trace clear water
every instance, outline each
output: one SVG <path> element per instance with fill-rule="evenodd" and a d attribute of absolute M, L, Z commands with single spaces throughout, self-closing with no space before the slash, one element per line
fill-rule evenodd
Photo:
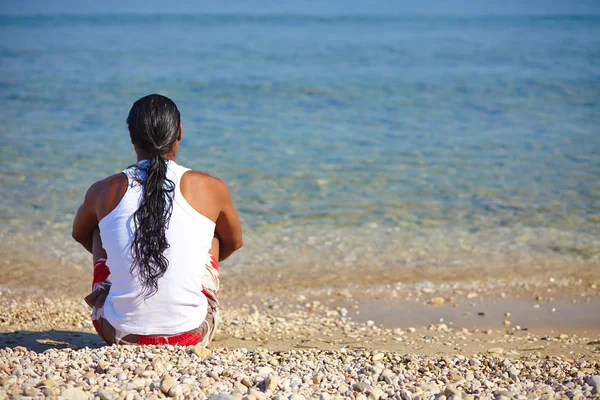
<path fill-rule="evenodd" d="M 597 264 L 600 250 L 600 16 L 540 15 L 407 16 L 390 14 L 348 15 L 339 12 L 314 15 L 293 13 L 257 14 L 109 15 L 0 17 L 0 139 L 1 175 L 0 235 L 4 249 L 19 247 L 74 262 L 85 255 L 70 239 L 72 217 L 90 184 L 134 162 L 125 121 L 130 106 L 138 97 L 155 92 L 172 97 L 182 112 L 184 134 L 179 163 L 220 177 L 230 186 L 246 230 L 247 247 L 236 259 L 241 269 L 253 264 L 292 265 L 299 260 L 348 265 L 365 256 L 389 269 L 412 264 L 461 265 L 493 253 L 501 256 L 498 266 L 512 259 L 539 255 L 537 261 L 564 256 L 567 263 L 582 260 Z"/>

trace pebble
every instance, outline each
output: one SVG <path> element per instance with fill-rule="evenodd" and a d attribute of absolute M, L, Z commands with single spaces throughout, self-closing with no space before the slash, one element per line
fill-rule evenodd
<path fill-rule="evenodd" d="M 212 351 L 209 349 L 205 347 L 202 347 L 197 345 L 197 346 L 194 347 L 193 351 L 197 356 L 201 358 L 205 358 L 211 355 Z"/>
<path fill-rule="evenodd" d="M 600 394 L 600 375 L 592 375 L 594 376 L 589 376 L 587 380 L 586 379 L 587 384 L 591 386 L 593 390 L 592 389 L 592 394 Z"/>
<path fill-rule="evenodd" d="M 257 371 L 260 376 L 265 377 L 266 377 L 273 373 L 274 371 L 272 368 L 268 367 L 259 367 Z"/>
<path fill-rule="evenodd" d="M 147 380 L 139 378 L 141 379 L 134 379 L 131 383 L 134 389 L 139 390 L 139 389 L 143 389 L 146 385 L 146 381 Z"/>
<path fill-rule="evenodd" d="M 64 400 L 87 400 L 88 396 L 82 389 L 78 388 L 69 388 L 62 392 L 61 396 L 62 396 Z"/>
<path fill-rule="evenodd" d="M 460 395 L 462 393 L 456 387 L 452 385 L 448 385 L 445 389 L 442 394 L 446 396 L 447 397 Z"/>
<path fill-rule="evenodd" d="M 368 392 L 371 388 L 370 385 L 365 382 L 361 382 L 363 381 L 359 382 L 358 382 L 353 385 L 353 390 L 360 393 L 364 393 Z"/>
<path fill-rule="evenodd" d="M 429 304 L 436 306 L 440 306 L 444 304 L 445 303 L 445 299 L 442 297 L 435 297 L 430 299 Z"/>
<path fill-rule="evenodd" d="M 209 397 L 208 396 L 208 400 L 235 400 L 233 396 L 228 394 L 224 394 L 220 393 L 220 394 L 213 395 Z"/>
<path fill-rule="evenodd" d="M 172 387 L 174 386 L 175 382 L 175 381 L 170 375 L 166 374 L 165 374 L 161 380 L 160 383 L 160 389 L 163 393 L 167 394 Z"/>
<path fill-rule="evenodd" d="M 100 389 L 96 394 L 100 399 L 101 400 L 113 400 L 116 398 L 106 390 L 104 389 Z"/>
<path fill-rule="evenodd" d="M 277 376 L 273 375 L 269 375 L 265 380 L 265 390 L 268 390 L 272 392 L 277 388 L 280 383 L 280 379 Z"/>
<path fill-rule="evenodd" d="M 180 384 L 175 384 L 169 389 L 167 394 L 171 397 L 178 397 L 183 395 L 183 386 Z"/>
<path fill-rule="evenodd" d="M 55 381 L 51 379 L 46 379 L 41 381 L 40 381 L 37 387 L 54 387 L 57 385 Z"/>
<path fill-rule="evenodd" d="M 264 400 L 266 397 L 266 395 L 257 389 L 255 388 L 250 388 L 248 391 L 248 395 L 253 396 L 255 399 L 260 400 Z"/>
<path fill-rule="evenodd" d="M 247 388 L 249 388 L 253 386 L 253 384 L 251 380 L 246 376 L 244 376 L 240 381 L 242 385 L 243 385 Z"/>

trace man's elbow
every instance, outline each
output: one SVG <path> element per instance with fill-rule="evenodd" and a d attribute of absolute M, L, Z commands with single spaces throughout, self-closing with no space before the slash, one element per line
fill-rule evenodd
<path fill-rule="evenodd" d="M 81 244 L 84 244 L 85 238 L 85 236 L 81 234 L 83 233 L 77 231 L 74 229 L 73 228 L 72 234 L 72 238 L 77 242 Z"/>
<path fill-rule="evenodd" d="M 78 233 L 74 230 L 73 230 L 71 235 L 74 240 L 78 242 L 80 242 L 80 237 Z"/>
<path fill-rule="evenodd" d="M 234 251 L 239 250 L 243 245 L 243 240 L 244 239 L 240 238 L 236 240 L 232 243 L 232 249 L 233 247 Z"/>

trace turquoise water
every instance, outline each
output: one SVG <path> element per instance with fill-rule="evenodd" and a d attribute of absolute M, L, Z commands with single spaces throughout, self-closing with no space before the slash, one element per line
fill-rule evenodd
<path fill-rule="evenodd" d="M 84 253 L 69 242 L 72 217 L 90 184 L 134 162 L 125 122 L 130 105 L 139 97 L 156 91 L 175 100 L 182 114 L 184 134 L 179 163 L 221 177 L 231 188 L 250 243 L 239 257 L 239 264 L 260 263 L 264 253 L 275 248 L 269 264 L 290 264 L 310 250 L 314 259 L 342 259 L 349 263 L 367 254 L 379 258 L 378 249 L 387 249 L 379 263 L 392 266 L 414 263 L 406 252 L 415 250 L 421 262 L 434 263 L 442 246 L 447 255 L 439 264 L 463 264 L 476 253 L 498 252 L 512 258 L 537 254 L 598 261 L 600 250 L 600 16 L 408 16 L 281 13 L 261 15 L 242 13 L 234 14 L 139 15 L 0 17 L 0 66 L 1 236 L 5 248 L 37 240 L 32 251 L 75 259 Z M 471 251 L 458 251 L 458 241 L 471 243 Z"/>

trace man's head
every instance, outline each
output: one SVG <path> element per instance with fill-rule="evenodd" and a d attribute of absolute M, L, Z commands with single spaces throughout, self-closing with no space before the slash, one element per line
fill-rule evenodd
<path fill-rule="evenodd" d="M 131 141 L 137 151 L 147 155 L 176 153 L 178 146 L 178 141 L 181 140 L 181 123 L 179 110 L 172 100 L 164 96 L 156 94 L 151 94 L 136 101 L 133 105 L 126 120 L 129 128 Z"/>

